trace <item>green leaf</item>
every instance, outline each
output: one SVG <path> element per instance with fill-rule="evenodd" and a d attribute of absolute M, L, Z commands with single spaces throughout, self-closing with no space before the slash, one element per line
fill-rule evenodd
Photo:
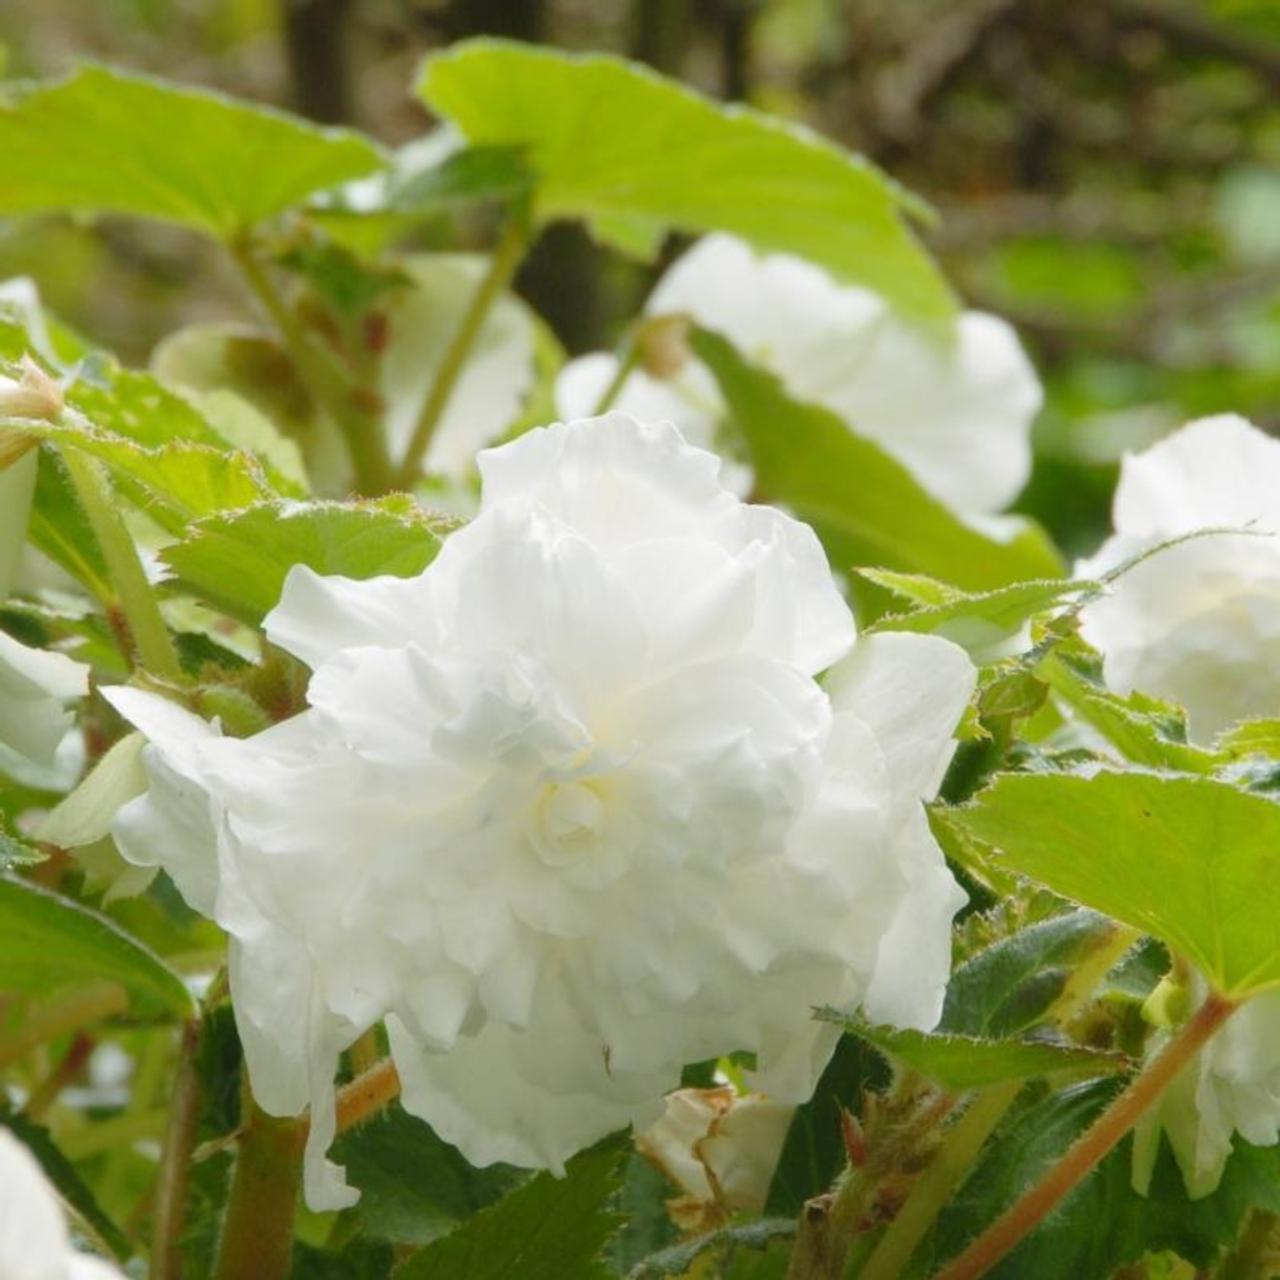
<path fill-rule="evenodd" d="M 892 614 L 878 619 L 867 630 L 902 630 L 936 634 L 953 641 L 976 655 L 1016 634 L 1026 622 L 1075 596 L 1097 589 L 1098 583 L 1079 580 L 1071 581 L 1058 578 L 1027 581 L 979 593 L 951 592 L 949 598 L 921 602 L 921 606 L 909 612 Z M 886 586 L 883 575 L 861 569 L 862 576 Z"/>
<path fill-rule="evenodd" d="M 395 1273 L 396 1280 L 580 1280 L 604 1280 L 608 1273 L 598 1257 L 620 1220 L 606 1207 L 619 1186 L 617 1174 L 625 1148 L 611 1139 L 569 1161 L 564 1179 L 541 1173 L 497 1203 L 477 1213 L 451 1234 L 429 1245 Z"/>
<path fill-rule="evenodd" d="M 523 1174 L 505 1165 L 474 1169 L 454 1147 L 440 1139 L 426 1123 L 396 1107 L 339 1139 L 332 1156 L 346 1169 L 349 1182 L 362 1192 L 356 1211 L 367 1235 L 403 1244 L 424 1245 L 448 1233 L 479 1210 L 496 1201 L 519 1181 Z"/>
<path fill-rule="evenodd" d="M 1163 1146 L 1148 1197 L 1139 1196 L 1131 1186 L 1132 1139 L 1126 1139 L 1019 1247 L 989 1272 L 989 1280 L 1063 1280 L 1110 1276 L 1150 1251 L 1170 1249 L 1202 1268 L 1210 1268 L 1223 1247 L 1233 1243 L 1247 1210 L 1255 1206 L 1271 1211 L 1280 1210 L 1280 1147 L 1255 1148 L 1238 1140 L 1217 1192 L 1200 1200 L 1189 1200 L 1167 1143 Z M 1032 1184 L 1086 1127 L 1112 1096 L 1111 1082 L 1100 1082 L 1045 1097 L 1015 1111 L 988 1144 L 978 1165 L 951 1203 L 944 1208 L 936 1230 L 923 1245 L 907 1274 L 913 1278 L 931 1275 Z"/>
<path fill-rule="evenodd" d="M 1118 927 L 1106 917 L 1088 910 L 1076 910 L 1033 924 L 987 946 L 958 967 L 950 979 L 939 1029 L 962 1035 L 996 1038 L 1014 1036 L 1039 1022 L 1064 989 L 1078 962 Z"/>
<path fill-rule="evenodd" d="M 384 156 L 372 142 L 347 130 L 323 129 L 269 108 L 236 102 L 216 93 L 173 86 L 156 80 L 89 64 L 60 81 L 34 86 L 9 86 L 8 100 L 0 108 L 0 153 L 6 158 L 0 178 L 0 213 L 114 212 L 178 223 L 227 240 L 298 203 L 313 192 L 373 172 L 384 165 Z"/>
<path fill-rule="evenodd" d="M 450 524 L 444 518 L 427 515 L 409 498 L 394 497 L 368 502 L 266 503 L 194 523 L 185 539 L 162 550 L 161 558 L 178 576 L 178 585 L 236 616 L 254 624 L 278 602 L 286 574 L 294 564 L 305 564 L 320 574 L 334 574 L 361 579 L 379 575 L 412 576 L 422 571 L 435 555 Z"/>
<path fill-rule="evenodd" d="M 660 1277 L 688 1276 L 698 1262 L 704 1266 L 709 1258 L 714 1259 L 718 1269 L 714 1272 L 698 1271 L 692 1274 L 721 1274 L 723 1266 L 745 1251 L 766 1251 L 778 1241 L 788 1241 L 795 1235 L 796 1225 L 794 1218 L 766 1218 L 725 1227 L 669 1247 L 641 1260 L 627 1275 L 627 1280 L 656 1280 Z"/>
<path fill-rule="evenodd" d="M 151 951 L 105 917 L 72 901 L 16 878 L 0 877 L 0 988 L 45 996 L 56 987 L 98 979 L 116 980 L 129 994 L 135 1014 L 150 1017 L 166 1014 L 189 1016 L 195 1006 L 182 980 Z"/>
<path fill-rule="evenodd" d="M 637 65 L 603 55 L 582 56 L 495 40 L 466 41 L 427 60 L 417 90 L 432 111 L 455 124 L 473 145 L 522 148 L 537 179 L 534 210 L 539 219 L 583 218 L 599 237 L 629 253 L 650 257 L 668 230 L 733 232 L 763 249 L 796 253 L 830 269 L 837 277 L 871 286 L 908 316 L 949 317 L 955 309 L 948 287 L 903 222 L 903 209 L 919 210 L 919 204 L 866 161 L 805 130 L 743 107 L 725 107 Z"/>
<path fill-rule="evenodd" d="M 1041 530 L 1030 524 L 1008 542 L 994 540 L 971 528 L 922 488 L 907 469 L 872 442 L 856 435 L 839 417 L 826 409 L 792 400 L 776 377 L 746 362 L 725 339 L 704 329 L 691 333 L 692 348 L 713 373 L 733 415 L 745 434 L 761 492 L 770 500 L 786 504 L 819 533 L 834 564 L 842 568 L 865 562 L 938 578 L 964 589 L 982 591 L 1014 582 L 1061 574 L 1061 564 Z"/>
<path fill-rule="evenodd" d="M 75 448 L 105 463 L 118 490 L 171 534 L 183 534 L 193 520 L 217 512 L 242 508 L 277 495 L 256 460 L 249 454 L 180 439 L 150 448 L 100 428 L 69 410 L 58 423 L 32 420 L 0 419 L 0 429 L 18 432 L 61 447 Z"/>
<path fill-rule="evenodd" d="M 1100 772 L 1090 777 L 1046 774 L 1005 774 L 967 806 L 942 813 L 943 820 L 999 850 L 999 863 L 1048 886 L 1056 892 L 1158 937 L 1176 952 L 1194 961 L 1221 993 L 1235 1000 L 1280 985 L 1280 950 L 1276 945 L 1276 922 L 1280 917 L 1280 880 L 1275 873 L 1275 851 L 1280 845 L 1280 804 L 1207 777 Z"/>
<path fill-rule="evenodd" d="M 71 486 L 62 461 L 52 447 L 41 447 L 38 465 L 36 490 L 28 531 L 29 539 L 34 546 L 83 585 L 99 600 L 112 596 L 109 575 L 96 539 Z"/>
<path fill-rule="evenodd" d="M 124 1233 L 104 1211 L 91 1190 L 53 1140 L 48 1130 L 21 1113 L 13 1113 L 0 1104 L 0 1125 L 8 1129 L 31 1153 L 64 1202 L 68 1205 L 83 1225 L 117 1260 L 124 1261 L 132 1255 L 133 1251 Z"/>
<path fill-rule="evenodd" d="M 677 1241 L 680 1234 L 666 1209 L 667 1201 L 680 1191 L 655 1165 L 634 1149 L 625 1159 L 622 1174 L 622 1184 L 614 1205 L 623 1218 L 623 1224 L 607 1245 L 607 1258 L 616 1272 L 626 1275 L 644 1259 L 669 1247 Z"/>
<path fill-rule="evenodd" d="M 1224 761 L 1221 755 L 1186 742 L 1185 719 L 1180 709 L 1159 702 L 1137 691 L 1124 698 L 1110 691 L 1081 670 L 1086 657 L 1073 652 L 1074 645 L 1055 646 L 1036 666 L 1036 674 L 1082 719 L 1104 736 L 1126 759 L 1135 764 L 1194 773 L 1209 773 Z"/>
<path fill-rule="evenodd" d="M 993 1040 L 953 1034 L 931 1033 L 873 1025 L 828 1008 L 817 1011 L 817 1018 L 841 1026 L 845 1031 L 867 1041 L 890 1058 L 914 1070 L 948 1090 L 958 1092 L 1007 1081 L 1026 1080 L 1040 1077 L 1091 1078 L 1124 1070 L 1130 1065 L 1126 1058 L 1068 1044 L 1037 1040 L 1002 1039 Z"/>
<path fill-rule="evenodd" d="M 0 872 L 8 871 L 14 868 L 37 864 L 45 859 L 41 852 L 25 842 L 0 828 Z"/>

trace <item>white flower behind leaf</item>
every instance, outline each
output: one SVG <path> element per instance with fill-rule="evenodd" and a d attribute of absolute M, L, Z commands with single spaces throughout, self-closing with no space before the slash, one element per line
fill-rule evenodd
<path fill-rule="evenodd" d="M 986 515 L 1005 508 L 1025 484 L 1031 468 L 1030 427 L 1043 399 L 1038 380 L 1010 325 L 992 315 L 969 311 L 959 316 L 952 335 L 930 334 L 901 321 L 884 299 L 864 288 L 837 284 L 822 268 L 787 254 L 760 254 L 733 236 L 715 233 L 700 240 L 662 277 L 645 306 L 649 315 L 681 313 L 727 337 L 749 359 L 776 373 L 794 398 L 824 406 L 903 463 L 932 494 L 963 515 Z M 695 443 L 712 448 L 723 404 L 712 377 L 693 361 L 668 379 L 656 379 L 640 368 L 630 375 L 615 405 L 624 411 L 670 417 Z M 568 417 L 589 412 L 618 369 L 615 356 L 596 354 L 570 362 L 557 380 L 557 408 Z"/>
<path fill-rule="evenodd" d="M 105 1261 L 73 1249 L 60 1199 L 33 1156 L 7 1128 L 0 1127 L 0 1275 L 6 1280 L 123 1280 L 123 1273 Z"/>
<path fill-rule="evenodd" d="M 1134 1184 L 1141 1193 L 1148 1190 L 1162 1130 L 1167 1136 L 1192 1199 L 1211 1195 L 1218 1187 L 1236 1135 L 1256 1146 L 1273 1146 L 1280 1140 L 1280 991 L 1257 995 L 1233 1015 L 1170 1085 L 1155 1108 L 1143 1118 L 1134 1137 Z"/>
<path fill-rule="evenodd" d="M 742 1050 L 757 1055 L 755 1085 L 783 1104 L 807 1099 L 836 1042 L 835 1029 L 810 1019 L 814 1004 L 865 1005 L 874 1019 L 930 1028 L 939 1016 L 949 970 L 950 920 L 964 899 L 929 831 L 921 801 L 935 792 L 975 676 L 966 655 L 944 640 L 900 633 L 860 641 L 813 532 L 777 510 L 745 505 L 720 484 L 715 456 L 689 447 L 674 428 L 615 416 L 537 430 L 481 456 L 482 509 L 419 577 L 352 581 L 294 568 L 266 628 L 271 639 L 313 666 L 307 712 L 239 741 L 153 695 L 121 688 L 108 696 L 148 736 L 149 793 L 123 808 L 113 831 L 124 854 L 138 864 L 165 866 L 188 901 L 229 930 L 231 989 L 255 1093 L 269 1112 L 313 1111 L 306 1187 L 313 1206 L 348 1204 L 355 1196 L 322 1157 L 333 1133 L 333 1075 L 339 1051 L 385 1016 L 406 1105 L 479 1166 L 498 1161 L 559 1170 L 574 1152 L 627 1123 L 649 1124 L 687 1063 Z M 834 664 L 828 693 L 815 677 Z"/>
<path fill-rule="evenodd" d="M 1180 703 L 1187 711 L 1191 736 L 1204 742 L 1241 719 L 1280 715 L 1280 444 L 1237 416 L 1223 415 L 1190 423 L 1143 452 L 1125 457 L 1113 505 L 1114 534 L 1093 557 L 1078 564 L 1077 574 L 1092 578 L 1163 542 L 1204 529 L 1248 529 L 1248 533 L 1199 536 L 1161 551 L 1120 576 L 1108 596 L 1082 612 L 1082 635 L 1104 655 L 1104 678 L 1110 688 L 1125 695 L 1136 688 Z"/>
<path fill-rule="evenodd" d="M 716 1088 L 677 1090 L 667 1096 L 662 1117 L 636 1138 L 637 1148 L 682 1192 L 682 1196 L 668 1201 L 668 1210 L 681 1228 L 692 1232 L 709 1228 L 735 1212 L 762 1213 L 768 1191 L 796 1107 L 776 1102 L 760 1094 L 739 1094 L 730 1085 Z"/>

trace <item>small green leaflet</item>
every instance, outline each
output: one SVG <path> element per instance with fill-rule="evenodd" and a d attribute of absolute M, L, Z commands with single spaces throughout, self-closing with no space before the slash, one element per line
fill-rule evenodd
<path fill-rule="evenodd" d="M 191 526 L 185 538 L 161 551 L 161 559 L 177 574 L 179 587 L 250 623 L 256 623 L 278 602 L 285 577 L 294 564 L 305 564 L 317 572 L 361 579 L 384 574 L 413 577 L 433 559 L 451 523 L 447 518 L 430 516 L 404 496 L 364 502 L 265 503 L 201 520 Z"/>
<path fill-rule="evenodd" d="M 1091 1078 L 1124 1070 L 1130 1065 L 1126 1058 L 1064 1043 L 1014 1039 L 986 1040 L 964 1035 L 925 1032 L 872 1025 L 829 1008 L 819 1010 L 815 1016 L 867 1041 L 883 1053 L 955 1093 L 1002 1082 L 1042 1077 Z"/>
<path fill-rule="evenodd" d="M 745 108 L 723 106 L 647 69 L 610 56 L 574 54 L 491 39 L 462 42 L 426 61 L 417 90 L 431 111 L 454 123 L 475 146 L 522 148 L 537 181 L 533 207 L 539 219 L 583 218 L 600 238 L 629 253 L 651 257 L 668 230 L 732 232 L 763 250 L 792 252 L 820 264 L 840 278 L 871 286 L 907 315 L 922 319 L 950 318 L 956 305 L 940 274 L 903 222 L 903 211 L 921 212 L 921 205 L 869 163 L 804 129 Z"/>
<path fill-rule="evenodd" d="M 1098 589 L 1098 584 L 1088 580 L 1066 580 L 1059 578 L 1021 582 L 989 591 L 973 593 L 954 591 L 930 601 L 915 597 L 919 607 L 907 612 L 890 614 L 877 620 L 867 630 L 904 630 L 937 634 L 954 641 L 972 652 L 980 652 L 1015 634 L 1029 620 L 1075 597 Z M 859 574 L 878 584 L 903 594 L 902 575 L 885 574 L 871 569 L 860 569 Z M 917 580 L 912 580 L 912 589 L 919 594 L 924 589 Z"/>
<path fill-rule="evenodd" d="M 106 979 L 119 983 L 129 993 L 132 1010 L 139 1016 L 190 1015 L 194 1004 L 182 980 L 155 954 L 106 917 L 67 899 L 21 880 L 0 876 L 0 988 L 42 996 L 73 983 Z"/>
<path fill-rule="evenodd" d="M 620 1220 L 607 1206 L 619 1186 L 618 1172 L 625 1148 L 612 1138 L 570 1160 L 562 1179 L 543 1172 L 493 1205 L 478 1212 L 452 1233 L 427 1246 L 394 1273 L 395 1280 L 560 1280 L 605 1280 L 609 1273 L 598 1257 Z"/>
<path fill-rule="evenodd" d="M 937 814 L 947 824 L 999 850 L 998 862 L 1068 897 L 1149 933 L 1197 964 L 1223 996 L 1239 999 L 1280 985 L 1280 955 L 1275 924 L 1280 917 L 1280 878 L 1276 874 L 1276 851 L 1280 846 L 1280 803 L 1212 778 L 1101 771 L 1089 777 L 1060 774 L 1004 774 L 967 806 Z"/>
<path fill-rule="evenodd" d="M 376 171 L 386 163 L 382 152 L 369 140 L 347 130 L 323 129 L 273 109 L 237 102 L 216 93 L 185 88 L 88 64 L 62 80 L 39 85 L 10 84 L 0 105 L 0 153 L 6 158 L 0 177 L 0 213 L 113 212 L 175 222 L 226 240 L 295 205 L 315 192 Z"/>
<path fill-rule="evenodd" d="M 985 591 L 1011 583 L 1060 575 L 1061 563 L 1041 530 L 1031 524 L 1009 541 L 996 541 L 971 528 L 921 487 L 908 470 L 874 443 L 855 435 L 838 416 L 823 408 L 791 399 L 775 376 L 747 362 L 726 339 L 705 329 L 691 333 L 692 349 L 714 374 L 731 412 L 746 437 L 760 490 L 768 500 L 784 503 L 815 528 L 838 568 L 869 562 L 941 579 L 968 591 Z"/>
<path fill-rule="evenodd" d="M 718 1274 L 717 1272 L 693 1271 L 695 1264 L 705 1265 L 709 1259 L 720 1265 L 740 1252 L 746 1250 L 760 1251 L 767 1249 L 776 1242 L 789 1240 L 795 1235 L 796 1223 L 794 1217 L 782 1218 L 765 1218 L 723 1228 L 672 1246 L 652 1255 L 635 1265 L 627 1275 L 627 1280 L 657 1280 L 661 1277 L 683 1277 L 692 1274 Z"/>

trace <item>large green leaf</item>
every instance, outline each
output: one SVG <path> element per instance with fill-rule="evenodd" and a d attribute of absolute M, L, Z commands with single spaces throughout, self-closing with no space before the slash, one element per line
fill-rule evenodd
<path fill-rule="evenodd" d="M 746 362 L 725 338 L 702 329 L 691 336 L 692 347 L 714 374 L 731 412 L 746 437 L 761 494 L 769 500 L 783 503 L 816 528 L 835 566 L 846 569 L 865 562 L 934 576 L 967 590 L 984 591 L 1010 583 L 1059 575 L 1063 566 L 1040 529 L 1030 524 L 1009 541 L 998 541 L 970 527 L 922 488 L 908 470 L 874 443 L 855 434 L 835 413 L 792 399 L 775 376 Z"/>
<path fill-rule="evenodd" d="M 349 1181 L 362 1193 L 356 1212 L 369 1236 L 402 1244 L 424 1245 L 448 1233 L 473 1214 L 496 1200 L 520 1179 L 521 1173 L 505 1165 L 474 1169 L 456 1149 L 438 1137 L 426 1123 L 395 1106 L 375 1121 L 362 1125 L 339 1139 L 332 1156 L 345 1167 Z"/>
<path fill-rule="evenodd" d="M 1237 999 L 1280 985 L 1280 960 L 1276 924 L 1280 917 L 1280 878 L 1276 874 L 1276 852 L 1280 845 L 1280 804 L 1225 782 L 1203 777 L 1101 772 L 1089 777 L 1058 774 L 1005 774 L 967 806 L 946 812 L 944 820 L 999 850 L 1000 862 L 1062 894 L 1152 934 L 1199 965 L 1221 993 Z"/>
<path fill-rule="evenodd" d="M 426 1247 L 395 1273 L 397 1280 L 577 1280 L 604 1280 L 608 1273 L 598 1256 L 620 1220 L 606 1206 L 619 1187 L 618 1172 L 624 1148 L 612 1139 L 570 1160 L 563 1179 L 543 1172 L 498 1202 L 469 1218 L 458 1230 Z"/>
<path fill-rule="evenodd" d="M 129 994 L 133 1011 L 143 1017 L 166 1014 L 190 1015 L 194 1004 L 181 979 L 144 945 L 134 939 L 106 917 L 27 882 L 0 876 L 0 989 L 43 995 L 64 985 L 106 979 L 118 982 Z"/>
<path fill-rule="evenodd" d="M 841 278 L 872 286 L 909 316 L 946 317 L 955 305 L 939 273 L 904 224 L 902 214 L 913 200 L 869 163 L 806 130 L 744 108 L 722 106 L 644 68 L 604 55 L 581 56 L 484 38 L 463 43 L 426 61 L 418 91 L 431 109 L 457 126 L 473 145 L 525 147 L 527 163 L 536 176 L 535 212 L 541 219 L 584 218 L 599 236 L 627 252 L 650 256 L 668 229 L 734 232 L 762 249 L 795 253 L 823 265 Z"/>
<path fill-rule="evenodd" d="M 1009 1081 L 1026 1080 L 1041 1077 L 1092 1078 L 1121 1071 L 1129 1065 L 1125 1058 L 1055 1041 L 1010 1039 L 990 1040 L 948 1033 L 930 1033 L 871 1024 L 844 1016 L 835 1010 L 825 1009 L 818 1012 L 819 1019 L 836 1023 L 852 1034 L 867 1041 L 889 1057 L 953 1092 Z"/>
<path fill-rule="evenodd" d="M 116 212 L 180 223 L 225 239 L 296 204 L 311 193 L 381 169 L 385 158 L 372 142 L 349 131 L 320 128 L 271 109 L 233 101 L 215 93 L 184 88 L 90 64 L 57 83 L 9 86 L 8 100 L 0 106 L 0 213 L 28 213 L 45 211 Z"/>
<path fill-rule="evenodd" d="M 394 497 L 371 502 L 266 503 L 199 521 L 191 527 L 185 539 L 162 550 L 161 557 L 178 575 L 179 585 L 245 621 L 255 623 L 278 602 L 286 573 L 294 564 L 304 564 L 321 574 L 334 574 L 361 579 L 383 574 L 414 576 L 434 558 L 449 522 L 426 514 L 410 498 Z"/>

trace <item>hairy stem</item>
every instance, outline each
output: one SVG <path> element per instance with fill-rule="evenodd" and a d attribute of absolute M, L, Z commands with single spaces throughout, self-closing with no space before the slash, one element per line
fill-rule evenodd
<path fill-rule="evenodd" d="M 131 537 L 123 522 L 110 484 L 100 464 L 94 459 L 71 447 L 62 450 L 61 456 L 76 495 L 102 552 L 118 607 L 127 628 L 128 647 L 127 658 L 156 676 L 172 680 L 181 679 L 182 673 L 178 655 Z"/>
<path fill-rule="evenodd" d="M 987 1141 L 1020 1095 L 1024 1081 L 998 1083 L 978 1092 L 960 1119 L 948 1132 L 932 1161 L 914 1184 L 902 1206 L 859 1272 L 860 1280 L 891 1280 L 900 1274 L 941 1211 L 971 1171 Z M 1136 930 L 1116 923 L 1078 963 L 1060 993 L 1044 1013 L 1047 1021 L 1065 1023 L 1085 1005 L 1097 986 L 1140 936 Z"/>
<path fill-rule="evenodd" d="M 183 1023 L 180 1034 L 178 1065 L 170 1105 L 169 1118 L 162 1153 L 152 1225 L 151 1280 L 181 1280 L 183 1265 L 181 1243 L 190 1177 L 191 1157 L 197 1126 L 200 1093 L 196 1057 L 200 1042 L 200 1023 L 193 1018 Z"/>
<path fill-rule="evenodd" d="M 294 1119 L 276 1119 L 263 1112 L 246 1092 L 245 1120 L 241 1133 L 214 1280 L 287 1280 L 291 1269 L 296 1202 L 300 1183 L 305 1129 Z"/>
<path fill-rule="evenodd" d="M 367 496 L 388 492 L 394 484 L 383 422 L 362 403 L 361 391 L 338 359 L 300 321 L 280 295 L 248 242 L 242 241 L 233 246 L 232 253 L 247 284 L 272 321 L 287 347 L 300 379 L 313 400 L 333 419 L 343 436 L 356 476 L 357 487 Z"/>
<path fill-rule="evenodd" d="M 1175 1036 L 1058 1161 L 1055 1165 L 964 1251 L 937 1274 L 935 1280 L 976 1280 L 987 1272 L 1041 1222 L 1072 1189 L 1114 1148 L 1183 1068 L 1240 1005 L 1212 994 Z"/>
<path fill-rule="evenodd" d="M 392 1102 L 400 1094 L 400 1081 L 394 1062 L 389 1058 L 381 1061 L 338 1090 L 336 1100 L 336 1116 L 337 1132 L 341 1133 L 359 1124 Z"/>
<path fill-rule="evenodd" d="M 524 219 L 513 212 L 508 218 L 492 256 L 487 272 L 479 283 L 446 352 L 420 412 L 396 479 L 401 487 L 410 488 L 419 477 L 433 435 L 448 405 L 490 308 L 512 279 L 523 255 L 527 243 Z"/>

